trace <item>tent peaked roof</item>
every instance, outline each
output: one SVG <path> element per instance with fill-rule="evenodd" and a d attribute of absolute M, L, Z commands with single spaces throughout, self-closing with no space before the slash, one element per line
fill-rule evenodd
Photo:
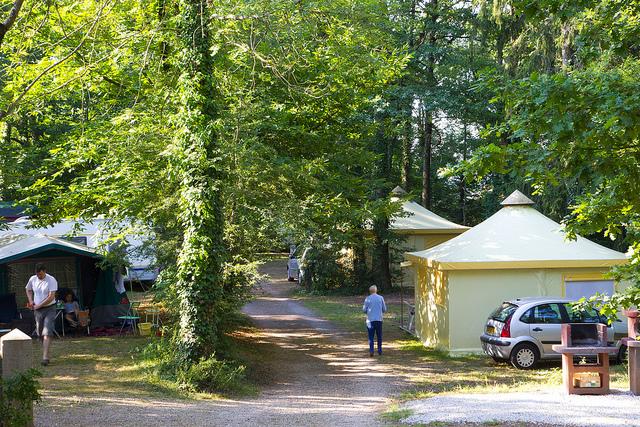
<path fill-rule="evenodd" d="M 400 197 L 404 196 L 408 194 L 402 187 L 398 186 L 397 186 L 391 191 L 391 195 Z"/>
<path fill-rule="evenodd" d="M 505 206 L 528 205 L 534 205 L 535 203 L 529 198 L 521 192 L 519 190 L 515 190 L 515 191 L 501 202 L 501 205 Z"/>
<path fill-rule="evenodd" d="M 528 205 L 508 205 L 483 222 L 464 233 L 444 243 L 424 251 L 409 253 L 410 256 L 426 259 L 428 264 L 444 270 L 520 268 L 600 267 L 607 267 L 626 263 L 627 259 L 625 254 L 609 249 L 580 236 L 575 241 L 567 240 L 561 225 L 547 217 Z"/>
<path fill-rule="evenodd" d="M 41 234 L 36 235 L 8 234 L 0 237 L 0 263 L 5 263 L 50 250 L 61 250 L 85 256 L 96 258 L 101 257 L 96 251 L 84 245 L 53 237 Z"/>
<path fill-rule="evenodd" d="M 414 202 L 407 201 L 402 204 L 402 214 L 392 219 L 390 227 L 394 231 L 407 233 L 412 232 L 426 234 L 430 234 L 445 233 L 449 234 L 453 233 L 458 234 L 468 230 L 468 227 L 457 224 L 447 220 L 441 217 L 420 205 Z"/>

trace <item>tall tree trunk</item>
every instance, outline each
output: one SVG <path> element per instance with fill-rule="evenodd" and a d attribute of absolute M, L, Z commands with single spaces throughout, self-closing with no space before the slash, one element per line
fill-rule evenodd
<path fill-rule="evenodd" d="M 411 162 L 412 150 L 411 150 L 413 139 L 413 132 L 410 111 L 409 114 L 405 119 L 405 127 L 402 142 L 402 157 L 401 180 L 401 186 L 405 191 L 410 192 L 411 190 Z"/>
<path fill-rule="evenodd" d="M 411 176 L 411 166 L 412 148 L 414 137 L 413 132 L 412 119 L 414 104 L 414 96 L 413 91 L 406 90 L 410 85 L 405 76 L 401 81 L 401 86 L 405 88 L 406 99 L 404 99 L 404 129 L 402 142 L 401 186 L 405 191 L 410 192 L 412 187 Z M 408 47 L 409 53 L 413 55 L 415 53 L 416 31 L 416 6 L 417 0 L 408 0 L 409 27 L 407 37 Z"/>
<path fill-rule="evenodd" d="M 460 224 L 466 225 L 466 196 L 465 177 L 461 174 L 459 177 L 459 190 Z M 463 141 L 462 158 L 463 162 L 467 160 L 467 127 L 466 122 L 463 126 Z"/>
<path fill-rule="evenodd" d="M 574 55 L 573 46 L 573 30 L 572 26 L 570 22 L 563 22 L 561 29 L 561 55 L 562 65 L 563 69 L 566 69 L 573 65 L 573 59 Z"/>
<path fill-rule="evenodd" d="M 503 68 L 504 63 L 504 47 L 506 42 L 505 29 L 503 28 L 499 28 L 498 33 L 496 39 L 496 44 L 495 48 L 496 54 L 496 61 L 499 69 Z"/>
<path fill-rule="evenodd" d="M 384 213 L 375 217 L 373 223 L 374 245 L 374 270 L 376 273 L 376 284 L 381 291 L 390 289 L 392 285 L 392 281 L 390 265 L 390 256 L 389 239 L 390 235 L 389 224 L 389 219 Z M 376 138 L 377 151 L 380 155 L 380 159 L 377 168 L 377 178 L 381 179 L 383 182 L 388 183 L 391 177 L 392 158 L 392 154 L 390 138 L 384 134 L 385 120 L 385 116 L 380 122 Z M 385 184 L 376 189 L 375 194 L 375 198 L 379 200 L 388 197 L 390 188 Z"/>
<path fill-rule="evenodd" d="M 369 285 L 368 281 L 370 277 L 369 277 L 366 259 L 367 248 L 364 241 L 364 237 L 362 235 L 358 235 L 355 242 L 354 251 L 354 265 L 353 265 L 356 284 L 358 288 L 362 289 L 364 291 Z M 361 233 L 365 233 L 365 229 L 363 228 Z"/>
<path fill-rule="evenodd" d="M 428 209 L 431 209 L 432 194 L 431 170 L 433 131 L 433 112 L 430 107 L 427 108 L 423 107 L 422 142 L 422 205 Z M 438 5 L 438 0 L 431 0 L 428 7 L 428 11 L 430 23 L 430 29 L 428 35 L 428 42 L 431 48 L 427 56 L 426 77 L 427 84 L 435 91 L 437 86 L 437 80 L 435 74 L 436 59 L 434 53 L 437 43 L 437 35 L 436 31 L 439 14 Z"/>
<path fill-rule="evenodd" d="M 178 294 L 180 301 L 179 357 L 188 363 L 213 354 L 217 341 L 224 302 L 222 271 L 225 254 L 223 239 L 223 229 L 224 223 L 221 199 L 221 190 L 222 173 L 219 161 L 220 153 L 219 142 L 212 125 L 219 115 L 216 103 L 219 99 L 213 79 L 214 64 L 210 49 L 212 44 L 209 29 L 206 24 L 209 14 L 207 0 L 179 0 L 179 31 L 181 76 L 179 80 L 180 108 L 177 119 L 180 174 L 182 173 L 180 215 L 184 232 L 182 247 L 178 260 Z"/>
<path fill-rule="evenodd" d="M 12 174 L 6 169 L 10 166 L 6 163 L 8 163 L 8 156 L 4 155 L 0 157 L 0 201 L 6 200 L 8 193 L 7 187 L 8 189 L 9 183 L 7 177 L 10 177 Z M 0 148 L 0 152 L 5 153 L 11 153 L 11 142 L 12 126 L 10 122 L 5 122 L 5 128 L 2 137 L 1 141 L 2 145 Z"/>
<path fill-rule="evenodd" d="M 422 120 L 422 204 L 426 209 L 431 209 L 432 195 L 431 167 L 432 159 L 433 133 L 433 122 L 432 113 L 424 110 Z"/>
<path fill-rule="evenodd" d="M 170 65 L 168 61 L 169 49 L 169 43 L 163 37 L 159 47 L 160 61 L 162 68 L 165 72 L 168 72 L 170 68 Z M 162 27 L 162 31 L 166 31 L 165 25 L 166 19 L 166 15 L 167 9 L 166 0 L 158 0 L 157 12 L 158 16 L 159 25 Z"/>
<path fill-rule="evenodd" d="M 379 269 L 376 282 L 378 289 L 383 292 L 392 288 L 391 261 L 389 239 L 389 222 L 388 218 L 382 218 L 377 224 L 378 231 L 375 235 L 376 249 L 377 247 L 378 263 Z"/>

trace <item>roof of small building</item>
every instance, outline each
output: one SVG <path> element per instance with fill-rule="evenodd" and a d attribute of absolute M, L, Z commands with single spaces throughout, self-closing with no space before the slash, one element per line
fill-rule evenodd
<path fill-rule="evenodd" d="M 395 231 L 400 233 L 435 234 L 439 233 L 450 234 L 459 234 L 469 229 L 468 227 L 454 223 L 434 213 L 420 205 L 414 202 L 407 201 L 402 204 L 402 210 L 403 214 L 392 219 L 390 224 L 390 228 Z"/>
<path fill-rule="evenodd" d="M 39 253 L 54 249 L 61 250 L 79 255 L 93 257 L 101 257 L 96 251 L 84 245 L 45 235 L 35 235 L 7 234 L 0 237 L 0 263 L 6 263 L 30 256 Z"/>
<path fill-rule="evenodd" d="M 427 250 L 409 253 L 409 256 L 426 260 L 428 264 L 443 270 L 458 270 L 520 268 L 600 267 L 607 267 L 627 263 L 627 256 L 620 252 L 612 250 L 580 236 L 573 240 L 568 240 L 561 225 L 536 210 L 518 194 L 514 193 L 503 202 L 504 207 L 489 218 L 466 232 L 446 242 Z"/>

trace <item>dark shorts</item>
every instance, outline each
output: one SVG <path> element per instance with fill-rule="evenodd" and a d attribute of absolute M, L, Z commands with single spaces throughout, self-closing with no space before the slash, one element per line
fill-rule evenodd
<path fill-rule="evenodd" d="M 39 337 L 48 336 L 53 336 L 55 327 L 54 324 L 56 313 L 56 307 L 54 303 L 53 305 L 43 308 L 34 311 L 36 326 L 36 330 Z"/>

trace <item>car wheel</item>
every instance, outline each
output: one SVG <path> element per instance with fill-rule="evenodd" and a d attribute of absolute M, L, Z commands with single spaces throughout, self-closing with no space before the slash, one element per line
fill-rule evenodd
<path fill-rule="evenodd" d="M 533 368 L 540 358 L 538 350 L 536 346 L 530 343 L 521 343 L 512 350 L 510 358 L 511 364 L 515 367 L 519 369 L 529 369 Z"/>
<path fill-rule="evenodd" d="M 505 363 L 509 360 L 508 359 L 502 358 L 495 356 L 491 356 L 493 360 L 497 363 Z"/>

